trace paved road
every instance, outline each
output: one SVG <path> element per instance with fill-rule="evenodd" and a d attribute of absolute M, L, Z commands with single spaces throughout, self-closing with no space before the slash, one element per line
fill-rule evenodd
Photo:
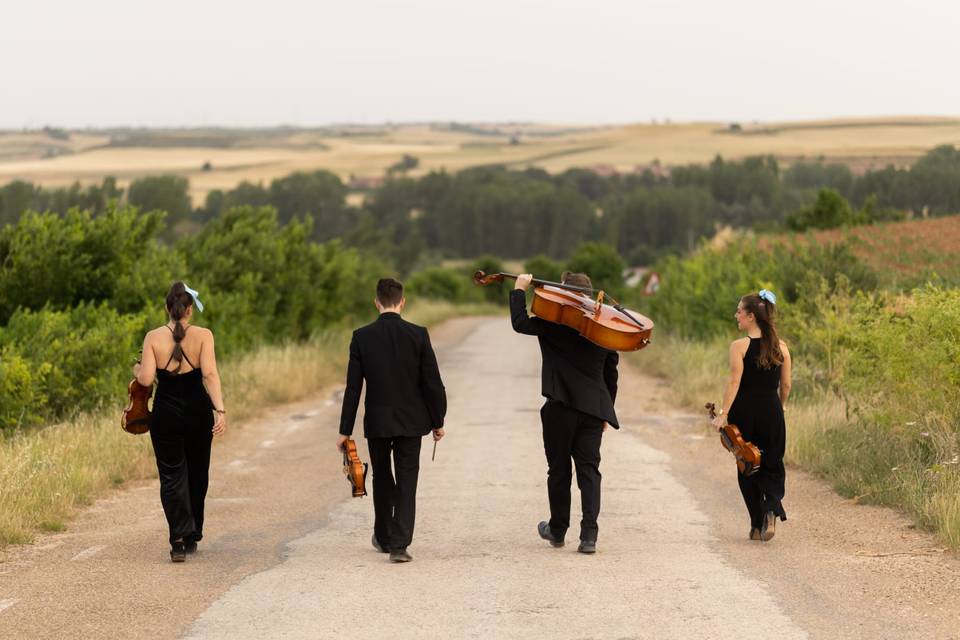
<path fill-rule="evenodd" d="M 155 481 L 140 483 L 101 499 L 61 533 L 42 537 L 36 545 L 7 549 L 0 557 L 0 638 L 345 638 L 670 638 L 740 638 L 763 634 L 781 638 L 960 638 L 960 561 L 893 512 L 841 500 L 817 479 L 789 470 L 787 506 L 791 518 L 768 545 L 746 541 L 745 518 L 729 460 L 699 418 L 676 410 L 668 387 L 624 366 L 618 408 L 625 429 L 603 437 L 604 490 L 598 554 L 584 557 L 572 546 L 554 550 L 536 536 L 536 523 L 548 515 L 540 427 L 537 341 L 511 333 L 507 318 L 454 321 L 432 331 L 450 398 L 449 429 L 434 463 L 423 452 L 414 563 L 394 566 L 369 546 L 373 517 L 371 499 L 351 499 L 332 447 L 338 419 L 336 389 L 298 404 L 273 409 L 235 431 L 215 448 L 206 537 L 198 554 L 182 565 L 171 565 L 166 554 L 166 533 Z"/>
<path fill-rule="evenodd" d="M 293 542 L 283 564 L 245 579 L 219 599 L 189 630 L 188 638 L 342 638 L 348 624 L 352 636 L 363 638 L 716 638 L 743 638 L 742 618 L 728 608 L 730 602 L 751 603 L 753 624 L 776 631 L 780 639 L 805 637 L 759 583 L 733 568 L 714 549 L 707 518 L 685 488 L 671 476 L 667 456 L 622 433 L 606 436 L 602 452 L 605 483 L 598 555 L 577 554 L 575 545 L 554 550 L 536 536 L 536 523 L 548 515 L 539 420 L 539 353 L 535 339 L 514 334 L 503 320 L 483 324 L 457 348 L 446 353 L 442 363 L 450 399 L 448 439 L 440 443 L 437 462 L 431 463 L 429 446 L 423 451 L 416 537 L 410 551 L 416 561 L 407 565 L 393 565 L 369 546 L 373 512 L 369 500 L 344 501 L 331 512 L 328 525 Z"/>

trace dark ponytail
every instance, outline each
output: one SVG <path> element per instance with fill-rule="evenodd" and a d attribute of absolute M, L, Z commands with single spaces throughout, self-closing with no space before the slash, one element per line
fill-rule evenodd
<path fill-rule="evenodd" d="M 761 368 L 768 369 L 774 366 L 783 365 L 783 356 L 778 335 L 775 326 L 775 305 L 756 294 L 751 294 L 741 297 L 742 308 L 745 312 L 753 314 L 761 333 L 761 348 L 758 363 Z"/>
<path fill-rule="evenodd" d="M 186 329 L 181 321 L 185 316 L 189 307 L 193 304 L 193 298 L 186 290 L 183 282 L 179 281 L 172 285 L 166 299 L 166 308 L 170 319 L 174 321 L 173 336 L 175 344 L 171 360 L 178 362 L 178 370 L 182 362 L 183 354 L 181 343 L 186 334 Z"/>

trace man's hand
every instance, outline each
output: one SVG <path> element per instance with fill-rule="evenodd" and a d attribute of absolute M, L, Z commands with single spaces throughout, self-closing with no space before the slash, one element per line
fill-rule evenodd
<path fill-rule="evenodd" d="M 530 274 L 522 274 L 517 276 L 516 280 L 515 289 L 526 291 L 531 283 L 533 276 Z"/>
<path fill-rule="evenodd" d="M 433 439 L 435 442 L 440 440 L 444 437 L 445 433 L 444 428 L 440 428 L 436 429 L 433 429 Z"/>
<path fill-rule="evenodd" d="M 345 450 L 345 443 L 349 438 L 349 436 L 343 435 L 339 435 L 336 442 L 336 448 L 338 452 L 343 453 Z"/>

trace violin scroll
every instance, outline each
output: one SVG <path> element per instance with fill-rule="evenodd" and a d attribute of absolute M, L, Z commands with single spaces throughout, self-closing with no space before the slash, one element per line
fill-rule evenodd
<path fill-rule="evenodd" d="M 479 286 L 484 286 L 495 283 L 503 283 L 506 274 L 501 273 L 488 275 L 483 270 L 477 270 L 473 276 L 473 283 Z"/>

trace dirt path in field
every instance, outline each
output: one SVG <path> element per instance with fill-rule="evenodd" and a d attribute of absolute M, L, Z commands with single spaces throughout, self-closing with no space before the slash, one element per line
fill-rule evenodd
<path fill-rule="evenodd" d="M 369 546 L 373 517 L 370 499 L 350 499 L 333 446 L 339 411 L 336 389 L 309 401 L 271 410 L 215 446 L 206 536 L 199 553 L 180 566 L 169 563 L 156 482 L 145 482 L 95 503 L 63 533 L 43 537 L 33 546 L 8 549 L 0 566 L 0 638 L 340 638 L 349 619 L 353 634 L 368 638 L 738 638 L 766 633 L 782 638 L 960 638 L 960 562 L 891 511 L 855 505 L 832 494 L 821 482 L 794 470 L 788 471 L 787 521 L 770 543 L 751 542 L 730 461 L 698 416 L 686 416 L 671 407 L 669 389 L 634 369 L 624 368 L 618 408 L 625 429 L 605 435 L 603 449 L 604 490 L 597 555 L 576 554 L 575 545 L 554 550 L 536 537 L 535 524 L 546 517 L 545 469 L 539 428 L 539 357 L 535 340 L 512 333 L 506 318 L 452 321 L 432 331 L 450 400 L 447 435 L 433 463 L 424 445 L 413 563 L 394 566 Z"/>

